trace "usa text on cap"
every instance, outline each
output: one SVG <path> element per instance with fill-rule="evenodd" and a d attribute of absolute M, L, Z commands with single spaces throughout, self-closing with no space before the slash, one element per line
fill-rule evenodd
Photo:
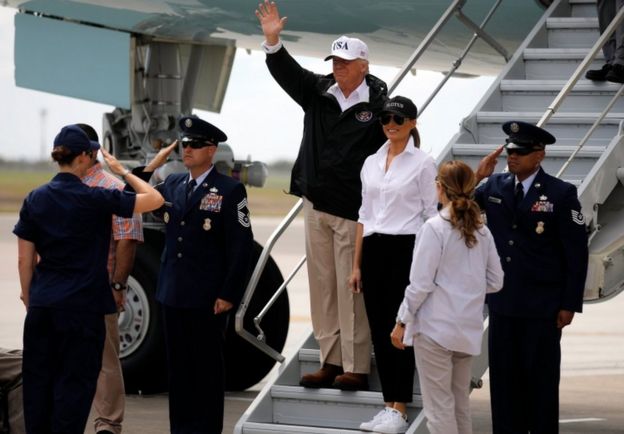
<path fill-rule="evenodd" d="M 351 38 L 343 35 L 332 43 L 331 54 L 324 59 L 326 61 L 335 57 L 347 60 L 361 59 L 368 60 L 368 47 L 364 42 L 356 38 Z"/>

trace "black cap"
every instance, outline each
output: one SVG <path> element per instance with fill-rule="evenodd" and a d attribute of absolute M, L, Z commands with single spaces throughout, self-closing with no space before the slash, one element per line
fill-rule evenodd
<path fill-rule="evenodd" d="M 413 102 L 408 98 L 401 96 L 396 96 L 384 102 L 383 108 L 380 114 L 381 116 L 385 113 L 391 113 L 399 115 L 409 119 L 416 119 L 417 115 L 417 108 Z"/>
<path fill-rule="evenodd" d="M 98 142 L 90 140 L 86 133 L 77 125 L 68 125 L 63 127 L 54 140 L 54 147 L 61 146 L 65 146 L 74 153 L 78 153 L 93 150 L 97 150 L 101 147 Z"/>
<path fill-rule="evenodd" d="M 556 142 L 556 140 L 554 136 L 545 130 L 532 124 L 520 121 L 509 121 L 502 125 L 503 131 L 509 136 L 506 140 L 505 148 L 509 149 L 528 148 L 536 150 L 543 150 L 545 146 Z"/>
<path fill-rule="evenodd" d="M 216 145 L 227 140 L 227 137 L 225 133 L 215 126 L 195 116 L 186 116 L 179 119 L 179 126 L 182 133 L 182 137 L 183 141 L 185 138 L 197 140 L 204 140 Z"/>

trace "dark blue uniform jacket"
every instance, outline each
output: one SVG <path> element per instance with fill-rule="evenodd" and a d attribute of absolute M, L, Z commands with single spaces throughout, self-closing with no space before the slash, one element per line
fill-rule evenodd
<path fill-rule="evenodd" d="M 59 173 L 48 183 L 32 191 L 25 199 L 20 214 L 20 218 L 13 231 L 19 237 L 33 243 L 41 259 L 35 269 L 29 292 L 29 307 L 44 307 L 96 313 L 112 313 L 116 310 L 110 287 L 107 266 L 111 235 L 111 219 L 113 214 L 123 217 L 132 217 L 136 196 L 130 193 L 84 185 L 78 176 L 68 173 Z"/>
<path fill-rule="evenodd" d="M 172 203 L 172 207 L 165 207 L 166 238 L 158 284 L 157 300 L 165 305 L 178 308 L 212 307 L 217 297 L 238 305 L 244 291 L 249 276 L 253 237 L 249 217 L 245 187 L 239 182 L 230 177 L 221 174 L 213 167 L 203 183 L 197 187 L 186 204 L 186 185 L 189 177 L 188 173 L 172 174 L 158 187 L 165 200 Z"/>
<path fill-rule="evenodd" d="M 494 237 L 505 274 L 503 289 L 498 293 L 488 295 L 487 301 L 490 309 L 497 314 L 519 317 L 552 318 L 562 309 L 581 313 L 588 261 L 587 237 L 585 223 L 581 212 L 576 189 L 573 185 L 547 174 L 541 168 L 516 212 L 514 202 L 514 175 L 510 173 L 493 174 L 487 182 L 477 189 L 476 200 L 486 213 L 488 226 Z"/>

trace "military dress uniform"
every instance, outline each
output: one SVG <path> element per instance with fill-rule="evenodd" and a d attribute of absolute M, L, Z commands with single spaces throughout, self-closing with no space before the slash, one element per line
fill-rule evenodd
<path fill-rule="evenodd" d="M 476 191 L 476 200 L 486 213 L 488 226 L 494 237 L 505 275 L 503 290 L 487 296 L 490 315 L 489 326 L 489 352 L 493 433 L 558 433 L 558 392 L 560 373 L 560 346 L 561 330 L 557 326 L 557 315 L 561 309 L 581 313 L 588 258 L 586 229 L 575 186 L 549 175 L 540 167 L 523 198 L 516 198 L 516 178 L 512 173 L 501 173 L 490 176 Z M 509 136 L 507 147 L 530 146 L 534 143 L 547 144 L 554 142 L 554 137 L 538 127 L 520 122 L 509 122 L 503 126 Z"/>
<path fill-rule="evenodd" d="M 223 345 L 227 314 L 215 314 L 213 309 L 217 298 L 224 299 L 236 306 L 242 297 L 249 276 L 253 238 L 247 205 L 246 191 L 244 185 L 230 177 L 219 173 L 213 165 L 203 181 L 188 195 L 190 177 L 188 173 L 169 175 L 157 189 L 171 206 L 165 208 L 163 218 L 166 226 L 165 247 L 162 256 L 156 299 L 163 307 L 165 333 L 169 370 L 169 400 L 171 432 L 175 434 L 221 433 L 223 424 L 224 384 Z M 201 136 L 208 123 L 194 118 L 189 128 L 183 117 L 180 123 L 183 134 L 192 134 L 196 137 Z"/>

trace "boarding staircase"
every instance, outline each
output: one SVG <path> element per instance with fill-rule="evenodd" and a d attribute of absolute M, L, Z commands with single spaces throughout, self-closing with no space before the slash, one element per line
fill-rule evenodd
<path fill-rule="evenodd" d="M 538 123 L 546 110 L 599 37 L 595 0 L 556 0 L 541 18 L 471 114 L 463 121 L 459 131 L 439 156 L 437 163 L 452 159 L 462 159 L 475 168 L 482 158 L 505 141 L 501 125 L 510 119 Z M 624 279 L 624 209 L 624 188 L 619 180 L 624 178 L 624 156 L 622 130 L 624 115 L 624 100 L 619 97 L 561 177 L 576 185 L 590 231 L 591 245 L 590 270 L 585 300 L 606 299 L 620 292 Z M 235 434 L 286 433 L 292 434 L 313 433 L 325 434 L 358 433 L 358 424 L 371 418 L 381 407 L 383 401 L 373 355 L 369 392 L 345 392 L 333 389 L 304 389 L 298 385 L 301 375 L 319 369 L 319 349 L 313 337 L 308 336 L 299 351 L 281 366 L 279 376 L 264 388 L 236 425 Z M 554 134 L 558 142 L 549 146 L 543 166 L 548 173 L 556 174 L 575 150 L 580 141 L 619 89 L 619 84 L 586 82 L 583 76 L 544 127 Z M 407 410 L 411 424 L 408 433 L 427 433 L 417 376 L 414 385 L 414 401 Z M 484 344 L 482 355 L 473 362 L 473 387 L 479 387 L 481 377 L 487 368 L 487 352 Z M 602 66 L 602 52 L 590 68 Z M 505 166 L 502 157 L 499 170 Z"/>

